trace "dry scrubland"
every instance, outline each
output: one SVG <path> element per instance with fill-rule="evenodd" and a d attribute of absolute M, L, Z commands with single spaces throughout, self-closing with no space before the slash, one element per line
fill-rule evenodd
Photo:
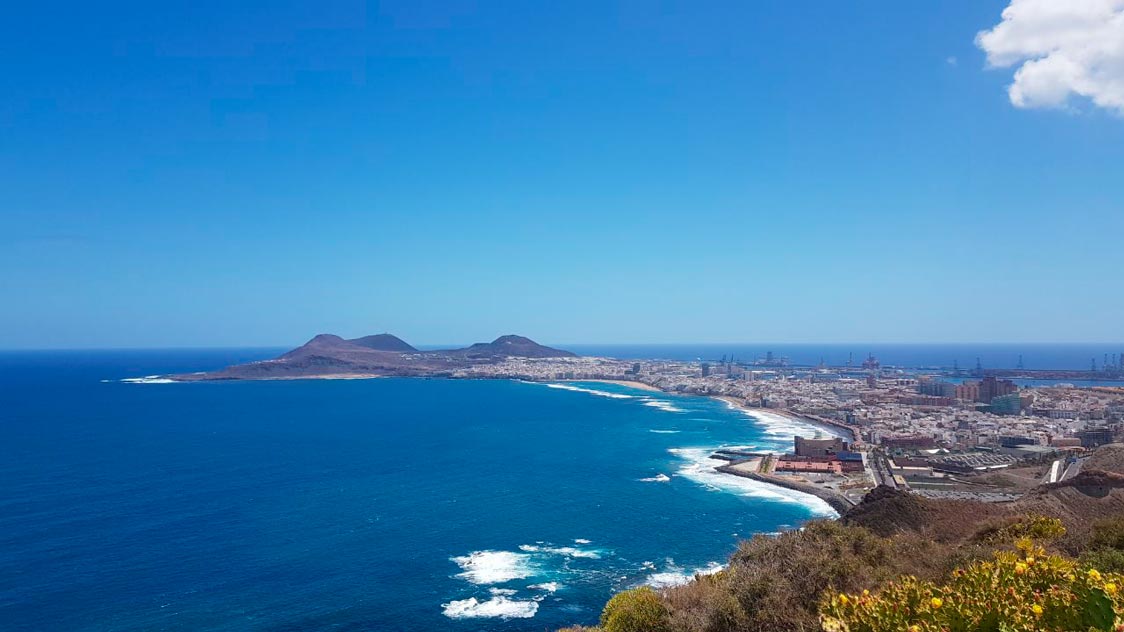
<path fill-rule="evenodd" d="M 822 629 L 878 632 L 893 630 L 1115 630 L 1124 620 L 1124 578 L 1116 573 L 1124 572 L 1124 444 L 1101 447 L 1076 479 L 1034 488 L 1016 503 L 1000 504 L 929 499 L 880 487 L 837 521 L 813 521 L 803 529 L 776 537 L 758 536 L 741 544 L 723 573 L 699 577 L 685 585 L 661 591 L 642 588 L 620 593 L 606 605 L 599 628 L 607 632 L 802 632 Z"/>

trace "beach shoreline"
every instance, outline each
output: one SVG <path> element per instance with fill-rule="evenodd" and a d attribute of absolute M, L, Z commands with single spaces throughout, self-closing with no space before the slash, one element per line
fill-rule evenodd
<path fill-rule="evenodd" d="M 639 381 L 600 379 L 585 379 L 581 380 L 562 380 L 566 382 L 595 383 L 613 384 L 630 388 L 651 392 L 665 393 L 668 392 L 659 388 Z"/>
<path fill-rule="evenodd" d="M 745 471 L 742 463 L 731 463 L 714 469 L 720 473 L 726 475 L 752 479 L 765 484 L 815 497 L 825 502 L 839 515 L 854 505 L 851 500 L 831 490 L 821 489 L 809 483 L 778 479 L 770 475 Z M 721 401 L 736 410 L 746 413 L 761 424 L 758 414 L 765 413 L 782 417 L 798 424 L 824 431 L 832 436 L 839 436 L 848 440 L 854 440 L 854 432 L 851 428 L 807 417 L 785 409 L 764 408 L 747 406 L 742 400 L 726 395 L 695 395 Z M 597 379 L 567 380 L 573 382 L 614 384 L 638 390 L 681 396 L 685 394 L 668 391 L 646 383 L 624 380 Z"/>
<path fill-rule="evenodd" d="M 833 436 L 839 436 L 850 441 L 855 441 L 854 430 L 847 426 L 795 413 L 786 409 L 765 408 L 748 406 L 733 397 L 718 395 L 713 397 L 749 414 L 760 413 L 768 413 L 787 418 L 795 422 L 824 430 Z"/>
<path fill-rule="evenodd" d="M 854 507 L 854 503 L 841 494 L 833 490 L 819 487 L 810 482 L 787 479 L 765 474 L 748 469 L 739 467 L 742 463 L 735 463 L 715 468 L 721 473 L 745 478 L 787 489 L 819 498 L 828 504 L 837 514 L 841 515 L 849 509 Z"/>
<path fill-rule="evenodd" d="M 752 471 L 745 471 L 743 463 L 732 463 L 714 469 L 721 474 L 751 479 L 766 484 L 811 496 L 827 503 L 838 516 L 853 506 L 853 502 L 833 490 L 821 489 L 812 484 L 786 480 L 779 480 L 772 476 Z M 756 413 L 770 413 L 790 420 L 795 423 L 823 430 L 833 436 L 839 436 L 845 434 L 843 438 L 852 439 L 854 432 L 848 427 L 834 425 L 806 417 L 784 409 L 761 408 L 748 406 L 736 398 L 724 395 L 703 395 L 706 397 L 723 402 L 735 409 L 747 413 L 757 421 Z M 677 395 L 684 394 L 666 391 L 647 384 L 618 380 L 582 380 L 586 382 L 594 382 L 611 383 L 642 390 Z"/>

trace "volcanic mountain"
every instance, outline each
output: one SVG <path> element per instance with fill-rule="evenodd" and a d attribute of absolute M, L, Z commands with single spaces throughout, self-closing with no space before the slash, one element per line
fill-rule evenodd
<path fill-rule="evenodd" d="M 515 335 L 504 335 L 489 343 L 477 343 L 465 348 L 421 351 L 392 334 L 384 333 L 347 340 L 335 334 L 318 334 L 303 345 L 274 359 L 233 366 L 218 371 L 169 376 L 179 381 L 278 379 L 361 376 L 449 376 L 456 370 L 479 364 L 495 363 L 511 357 L 526 358 L 552 358 L 577 357 L 573 353 L 541 345 L 526 337 Z"/>
<path fill-rule="evenodd" d="M 467 358 L 477 359 L 511 357 L 539 358 L 562 357 L 577 357 L 574 353 L 540 345 L 532 340 L 522 336 L 509 334 L 500 337 L 489 343 L 476 343 L 467 348 L 443 352 L 452 355 L 462 355 Z"/>
<path fill-rule="evenodd" d="M 385 351 L 411 353 L 419 351 L 417 349 L 396 336 L 388 333 L 372 335 L 350 340 L 347 342 L 379 351 Z"/>

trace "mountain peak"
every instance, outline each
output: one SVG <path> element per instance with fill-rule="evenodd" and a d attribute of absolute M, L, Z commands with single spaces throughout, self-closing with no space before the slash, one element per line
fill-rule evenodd
<path fill-rule="evenodd" d="M 507 335 L 503 335 L 495 339 L 491 344 L 496 345 L 538 345 L 534 341 L 526 337 L 513 334 L 509 334 Z"/>
<path fill-rule="evenodd" d="M 465 349 L 454 351 L 460 353 L 467 353 L 474 357 L 518 357 L 537 358 L 560 357 L 575 357 L 573 353 L 541 345 L 526 337 L 513 334 L 507 334 L 499 337 L 489 343 L 476 343 Z"/>
<path fill-rule="evenodd" d="M 384 351 L 410 353 L 417 352 L 417 349 L 396 336 L 388 333 L 371 335 L 349 340 L 347 342 L 367 348 L 379 351 Z"/>

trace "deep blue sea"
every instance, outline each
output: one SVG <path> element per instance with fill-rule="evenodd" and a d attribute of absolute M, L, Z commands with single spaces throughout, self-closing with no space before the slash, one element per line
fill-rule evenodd
<path fill-rule="evenodd" d="M 277 350 L 0 353 L 0 628 L 6 631 L 183 630 L 548 630 L 570 623 L 592 623 L 612 591 L 641 584 L 665 585 L 724 561 L 740 537 L 791 528 L 828 509 L 816 499 L 713 472 L 709 450 L 724 445 L 786 450 L 793 432 L 814 433 L 773 418 L 756 420 L 713 400 L 665 395 L 606 385 L 400 379 L 173 384 L 122 383 L 121 378 L 206 369 L 276 355 Z"/>

